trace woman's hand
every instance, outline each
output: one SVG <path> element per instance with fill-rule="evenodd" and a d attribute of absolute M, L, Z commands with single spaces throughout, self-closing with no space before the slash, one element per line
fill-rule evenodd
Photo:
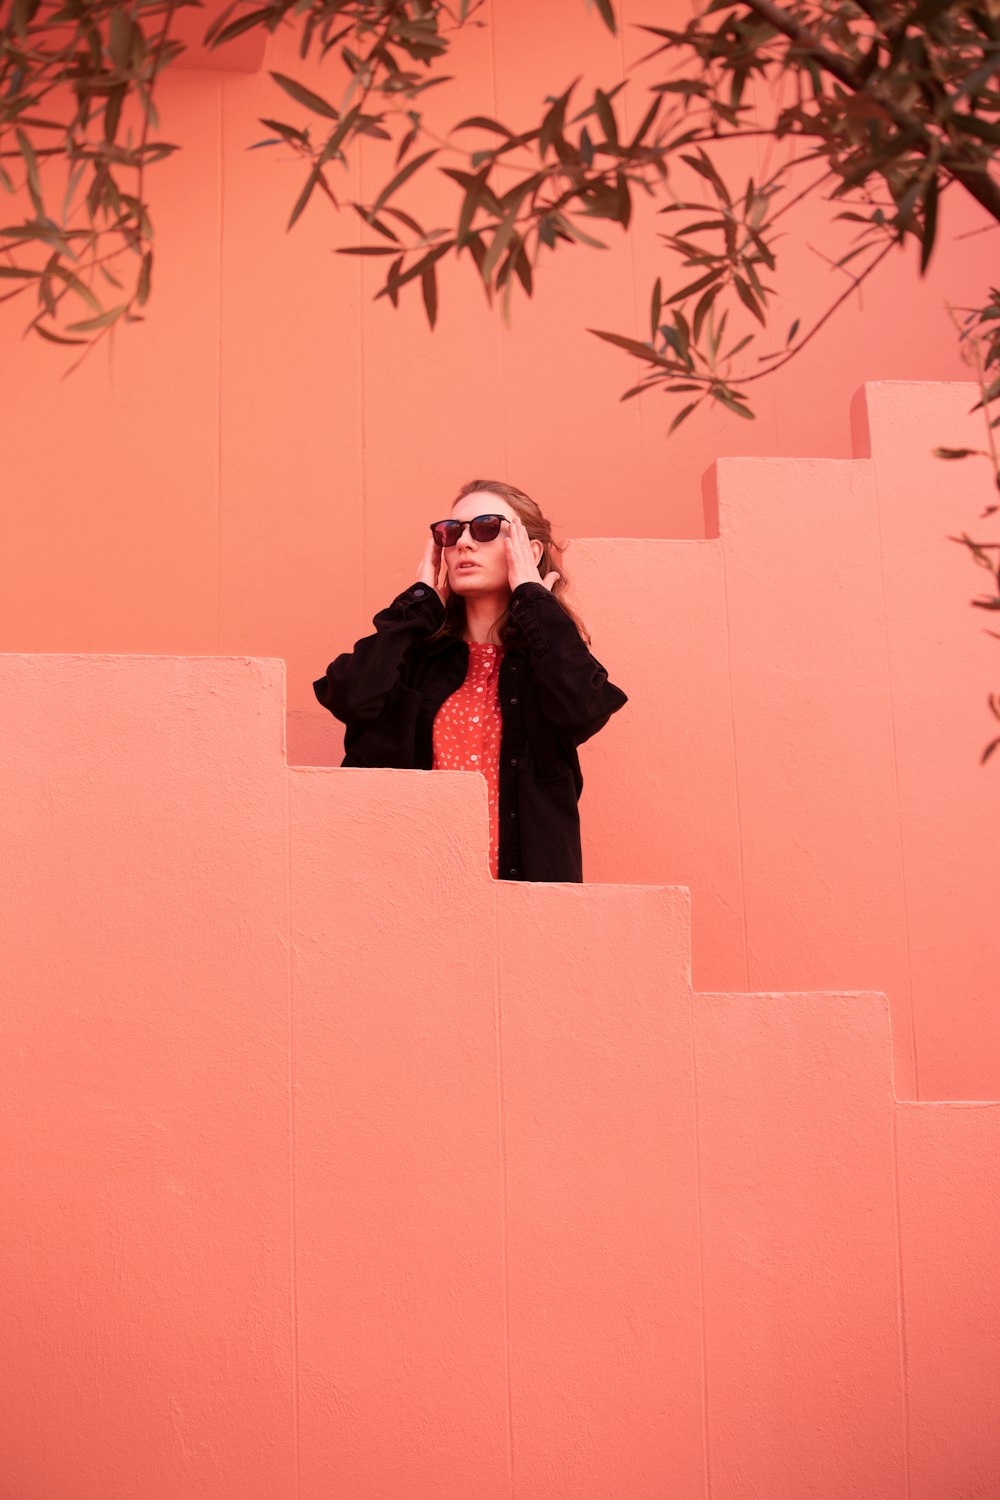
<path fill-rule="evenodd" d="M 432 537 L 428 541 L 417 574 L 417 580 L 435 588 L 443 605 L 447 605 L 450 590 L 447 581 L 447 566 L 442 557 L 442 550 Z"/>
<path fill-rule="evenodd" d="M 509 519 L 509 526 L 504 541 L 507 561 L 509 586 L 512 592 L 522 583 L 542 583 L 550 591 L 560 575 L 557 571 L 552 571 L 542 578 L 531 549 L 531 544 L 525 525 L 518 516 Z"/>

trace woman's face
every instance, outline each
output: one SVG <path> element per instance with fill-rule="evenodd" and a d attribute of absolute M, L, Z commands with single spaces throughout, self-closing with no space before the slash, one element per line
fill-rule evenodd
<path fill-rule="evenodd" d="M 505 539 L 509 532 L 509 525 L 503 524 L 497 537 L 489 542 L 476 542 L 467 527 L 454 547 L 444 549 L 449 589 L 462 597 L 509 592 Z M 478 491 L 457 501 L 451 512 L 453 519 L 468 521 L 485 514 L 498 514 L 510 519 L 516 517 L 516 513 L 509 503 L 492 492 Z M 542 550 L 541 543 L 532 541 L 532 550 L 538 561 Z"/>

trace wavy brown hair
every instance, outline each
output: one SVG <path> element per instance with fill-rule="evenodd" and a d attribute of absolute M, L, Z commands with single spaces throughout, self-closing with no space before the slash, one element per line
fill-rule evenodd
<path fill-rule="evenodd" d="M 462 486 L 452 506 L 471 494 L 481 492 L 494 494 L 508 503 L 524 524 L 530 539 L 541 542 L 542 552 L 538 565 L 539 581 L 554 570 L 558 575 L 551 591 L 576 625 L 582 639 L 590 646 L 591 639 L 583 623 L 563 597 L 569 581 L 562 565 L 563 548 L 554 541 L 550 523 L 534 500 L 516 487 L 503 482 L 481 479 L 475 479 Z M 463 637 L 466 625 L 465 599 L 449 592 L 443 624 L 431 639 L 444 635 Z M 493 627 L 499 643 L 505 646 L 524 639 L 506 609 Z"/>

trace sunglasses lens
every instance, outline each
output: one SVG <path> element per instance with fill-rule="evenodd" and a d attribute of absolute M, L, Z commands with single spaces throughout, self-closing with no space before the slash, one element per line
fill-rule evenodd
<path fill-rule="evenodd" d="M 448 520 L 435 523 L 431 529 L 435 541 L 441 548 L 449 548 L 456 545 L 467 524 L 471 537 L 478 542 L 490 542 L 498 536 L 504 518 L 498 515 L 486 515 L 474 519 L 468 523 L 455 520 Z"/>

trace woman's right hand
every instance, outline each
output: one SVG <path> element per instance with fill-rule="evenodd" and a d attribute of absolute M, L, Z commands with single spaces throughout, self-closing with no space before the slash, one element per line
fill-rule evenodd
<path fill-rule="evenodd" d="M 443 605 L 447 605 L 449 594 L 447 578 L 447 567 L 442 558 L 442 550 L 432 537 L 428 541 L 417 574 L 417 580 L 435 588 Z"/>

